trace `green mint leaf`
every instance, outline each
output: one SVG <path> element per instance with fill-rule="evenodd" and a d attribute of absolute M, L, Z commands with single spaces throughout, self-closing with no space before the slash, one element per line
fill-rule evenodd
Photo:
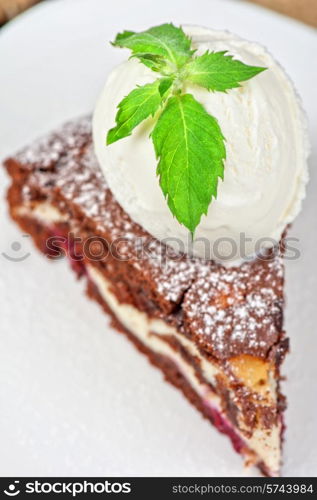
<path fill-rule="evenodd" d="M 108 131 L 107 138 L 107 145 L 114 143 L 118 140 L 131 135 L 133 129 L 144 120 L 149 117 L 154 115 L 161 105 L 166 94 L 171 87 L 173 80 L 172 78 L 167 78 L 165 79 L 158 79 L 152 83 L 137 87 L 133 90 L 119 103 L 116 118 L 116 126 Z"/>
<path fill-rule="evenodd" d="M 164 78 L 160 79 L 158 89 L 160 94 L 162 98 L 164 98 L 169 90 L 170 90 L 174 80 L 171 76 L 170 78 Z"/>
<path fill-rule="evenodd" d="M 155 115 L 152 138 L 158 162 L 157 172 L 162 190 L 167 200 L 169 208 L 178 221 L 189 229 L 193 235 L 202 215 L 206 214 L 212 198 L 217 196 L 218 177 L 223 179 L 224 171 L 224 161 L 226 157 L 225 141 L 218 123 L 191 94 L 183 94 L 184 85 L 193 83 L 212 91 L 225 92 L 230 89 L 240 87 L 240 83 L 257 75 L 268 68 L 247 65 L 225 52 L 207 52 L 201 56 L 195 57 L 195 50 L 191 50 L 191 41 L 184 33 L 182 29 L 170 24 L 162 24 L 140 33 L 125 31 L 117 35 L 112 45 L 130 49 L 134 57 L 155 72 L 160 73 L 163 77 L 150 84 L 135 88 L 119 103 L 116 118 L 116 126 L 109 131 L 107 137 L 107 145 L 131 134 L 134 128 L 145 119 Z"/>
<path fill-rule="evenodd" d="M 165 59 L 157 55 L 137 53 L 132 56 L 134 58 L 138 58 L 140 62 L 141 62 L 148 67 L 153 71 L 162 73 L 167 72 L 168 72 L 168 66 Z"/>
<path fill-rule="evenodd" d="M 122 42 L 127 38 L 128 38 L 136 33 L 132 31 L 125 30 L 124 32 L 120 33 L 117 34 L 116 39 L 114 43 L 111 44 L 116 45 L 116 42 Z"/>
<path fill-rule="evenodd" d="M 200 221 L 202 215 L 207 213 L 212 197 L 216 197 L 217 193 L 218 177 L 223 178 L 224 168 L 224 161 L 226 154 L 223 135 L 216 119 L 207 113 L 203 106 L 190 94 L 179 94 L 168 99 L 166 106 L 159 118 L 152 133 L 152 138 L 156 154 L 159 161 L 157 169 L 161 187 L 170 209 L 179 222 L 188 228 L 193 234 Z"/>
<path fill-rule="evenodd" d="M 252 66 L 247 65 L 240 61 L 235 59 L 231 55 L 227 55 L 226 52 L 207 52 L 199 57 L 193 58 L 186 66 L 187 73 L 185 79 L 213 91 L 220 91 L 225 92 L 229 89 L 240 87 L 240 82 L 250 79 L 266 69 L 262 67 Z"/>
<path fill-rule="evenodd" d="M 191 40 L 187 37 L 181 28 L 177 28 L 172 24 L 162 24 L 162 25 L 150 28 L 151 29 L 138 33 L 128 31 L 118 34 L 113 44 L 115 46 L 127 48 L 131 50 L 133 55 L 137 56 L 144 64 L 144 56 L 147 54 L 154 56 L 158 56 L 170 62 L 176 69 L 183 65 L 192 55 L 194 51 L 190 49 L 191 44 Z"/>

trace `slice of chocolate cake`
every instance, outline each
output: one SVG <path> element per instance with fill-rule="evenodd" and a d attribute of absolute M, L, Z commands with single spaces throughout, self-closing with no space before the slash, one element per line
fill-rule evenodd
<path fill-rule="evenodd" d="M 236 451 L 242 454 L 248 463 L 256 464 L 267 476 L 279 475 L 285 401 L 280 392 L 280 366 L 288 347 L 288 341 L 283 330 L 283 264 L 279 255 L 268 255 L 265 260 L 256 260 L 230 268 L 177 253 L 158 241 L 130 219 L 114 198 L 106 183 L 93 152 L 90 119 L 85 118 L 69 124 L 5 161 L 5 166 L 12 179 L 8 197 L 11 216 L 33 239 L 37 247 L 52 259 L 66 253 L 75 272 L 87 280 L 87 294 L 99 303 L 113 318 L 113 325 L 125 334 L 164 374 L 166 379 L 181 390 L 188 400 L 221 432 L 229 436 Z"/>

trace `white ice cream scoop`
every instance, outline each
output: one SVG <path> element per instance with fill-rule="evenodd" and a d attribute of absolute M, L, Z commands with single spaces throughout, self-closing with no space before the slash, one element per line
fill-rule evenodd
<path fill-rule="evenodd" d="M 153 127 L 153 119 L 147 120 L 136 128 L 130 136 L 106 147 L 107 131 L 114 126 L 117 104 L 137 85 L 142 85 L 154 81 L 158 75 L 136 60 L 130 60 L 115 68 L 110 75 L 95 109 L 93 120 L 93 133 L 95 152 L 114 196 L 131 218 L 142 226 L 155 237 L 177 248 L 204 258 L 213 258 L 235 264 L 247 256 L 254 255 L 261 245 L 268 246 L 279 240 L 285 228 L 296 216 L 300 210 L 308 178 L 307 161 L 309 147 L 306 130 L 306 122 L 300 101 L 290 80 L 280 66 L 262 46 L 246 41 L 231 33 L 211 30 L 198 27 L 189 27 L 184 30 L 192 39 L 192 44 L 200 56 L 203 52 L 225 50 L 238 59 L 253 66 L 266 66 L 268 70 L 242 84 L 240 88 L 230 90 L 226 93 L 210 92 L 200 87 L 188 85 L 185 91 L 193 94 L 209 113 L 216 117 L 226 139 L 227 158 L 225 162 L 224 181 L 219 180 L 218 197 L 210 204 L 207 216 L 203 216 L 195 234 L 195 240 L 193 245 L 189 233 L 173 216 L 162 193 L 156 173 L 157 162 L 152 141 L 149 135 Z"/>

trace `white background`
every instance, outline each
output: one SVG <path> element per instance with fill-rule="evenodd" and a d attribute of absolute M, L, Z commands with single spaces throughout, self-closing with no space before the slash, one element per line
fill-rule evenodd
<path fill-rule="evenodd" d="M 49 263 L 35 251 L 30 243 L 8 219 L 3 198 L 7 179 L 1 171 L 0 269 L 0 475 L 248 475 L 256 472 L 243 470 L 240 457 L 232 451 L 229 441 L 212 429 L 175 389 L 162 382 L 162 375 L 147 363 L 122 336 L 112 332 L 99 308 L 84 297 L 81 284 L 76 283 L 63 262 Z M 41 134 L 68 119 L 91 111 L 97 96 L 112 66 L 127 56 L 121 51 L 111 48 L 108 42 L 122 29 L 140 30 L 163 22 L 199 24 L 233 31 L 248 39 L 260 41 L 270 49 L 292 77 L 302 97 L 309 116 L 311 133 L 314 138 L 310 185 L 303 211 L 293 228 L 292 235 L 300 239 L 301 259 L 287 264 L 287 303 L 286 324 L 293 348 L 283 370 L 289 379 L 283 386 L 288 398 L 284 475 L 317 475 L 316 379 L 317 371 L 316 293 L 317 289 L 316 258 L 316 203 L 317 179 L 315 171 L 317 126 L 316 70 L 317 36 L 312 29 L 237 0 L 162 0 L 155 2 L 141 0 L 108 2 L 104 0 L 57 0 L 41 4 L 0 31 L 0 159 Z M 4 258 L 1 251 L 14 256 L 31 251 L 31 256 L 22 263 L 12 263 Z M 14 241 L 22 244 L 20 253 L 9 248 Z"/>

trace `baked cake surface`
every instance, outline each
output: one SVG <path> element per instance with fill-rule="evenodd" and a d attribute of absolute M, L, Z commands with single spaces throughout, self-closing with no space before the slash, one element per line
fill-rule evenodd
<path fill-rule="evenodd" d="M 281 448 L 285 400 L 279 391 L 280 366 L 289 345 L 283 329 L 284 285 L 284 271 L 282 258 L 277 252 L 233 268 L 226 268 L 221 265 L 180 254 L 155 239 L 130 219 L 114 198 L 99 167 L 93 151 L 91 132 L 91 118 L 87 117 L 70 123 L 7 160 L 4 164 L 13 181 L 7 195 L 11 216 L 33 239 L 38 248 L 53 259 L 66 254 L 77 275 L 87 278 L 87 293 L 112 315 L 114 326 L 125 333 L 150 360 L 164 372 L 166 379 L 181 389 L 190 402 L 222 432 L 230 437 L 235 449 L 244 456 L 247 462 L 257 464 L 266 475 L 279 475 L 281 460 Z"/>

